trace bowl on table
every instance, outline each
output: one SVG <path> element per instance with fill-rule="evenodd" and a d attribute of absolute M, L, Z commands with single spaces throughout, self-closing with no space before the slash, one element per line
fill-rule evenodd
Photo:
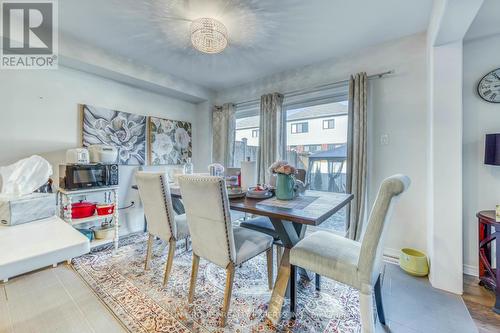
<path fill-rule="evenodd" d="M 265 185 L 258 185 L 254 187 L 250 187 L 247 191 L 246 196 L 250 198 L 259 199 L 264 199 L 269 198 L 273 196 L 272 190 L 269 186 Z"/>
<path fill-rule="evenodd" d="M 231 199 L 233 199 L 245 197 L 246 193 L 243 191 L 242 191 L 241 187 L 228 187 L 227 189 L 228 197 Z"/>

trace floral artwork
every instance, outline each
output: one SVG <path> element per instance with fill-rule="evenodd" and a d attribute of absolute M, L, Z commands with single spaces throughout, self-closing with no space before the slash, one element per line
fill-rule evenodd
<path fill-rule="evenodd" d="M 150 117 L 149 127 L 150 125 L 150 163 L 153 165 L 178 164 L 185 164 L 192 156 L 192 128 L 191 123 L 187 122 L 164 119 L 154 117 Z"/>
<path fill-rule="evenodd" d="M 87 147 L 94 144 L 101 144 L 115 146 L 118 150 L 118 163 L 124 165 L 141 165 L 145 164 L 146 128 L 146 117 L 144 116 L 127 113 L 88 105 L 83 105 L 83 146 Z"/>

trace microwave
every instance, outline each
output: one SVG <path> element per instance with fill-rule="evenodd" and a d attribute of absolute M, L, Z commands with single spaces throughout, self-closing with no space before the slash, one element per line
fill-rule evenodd
<path fill-rule="evenodd" d="M 119 181 L 118 164 L 65 164 L 59 166 L 59 187 L 69 190 L 85 189 L 97 187 L 113 186 L 117 186 Z"/>

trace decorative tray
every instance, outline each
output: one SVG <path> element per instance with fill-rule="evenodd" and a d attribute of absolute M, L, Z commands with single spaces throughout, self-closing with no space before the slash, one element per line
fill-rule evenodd
<path fill-rule="evenodd" d="M 246 193 L 246 197 L 256 199 L 264 199 L 271 198 L 273 195 L 274 194 L 270 191 L 263 192 L 265 191 L 259 192 L 249 191 Z"/>

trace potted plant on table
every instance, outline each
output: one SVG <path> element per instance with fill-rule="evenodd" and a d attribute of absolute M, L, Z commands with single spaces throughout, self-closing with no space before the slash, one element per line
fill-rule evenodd
<path fill-rule="evenodd" d="M 276 198 L 282 200 L 292 200 L 295 196 L 295 175 L 297 172 L 296 168 L 290 165 L 285 161 L 277 161 L 270 166 L 269 171 L 271 174 L 275 174 L 277 178 L 276 181 L 276 191 L 275 189 Z"/>

